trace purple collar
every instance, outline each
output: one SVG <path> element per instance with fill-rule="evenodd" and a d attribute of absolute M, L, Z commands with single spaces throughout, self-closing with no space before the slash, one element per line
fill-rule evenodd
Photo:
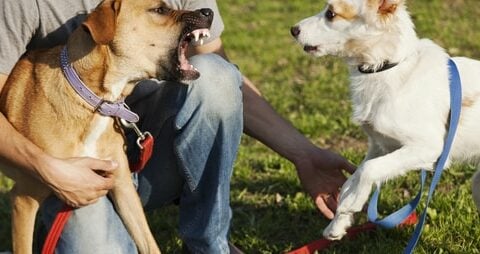
<path fill-rule="evenodd" d="M 107 101 L 99 97 L 95 94 L 82 82 L 80 78 L 75 71 L 71 64 L 68 63 L 68 54 L 66 46 L 62 49 L 60 57 L 61 67 L 64 74 L 66 78 L 71 86 L 77 93 L 80 96 L 90 105 L 94 108 L 94 112 L 97 111 L 101 114 L 105 116 L 117 117 L 128 121 L 136 123 L 139 119 L 138 115 L 128 109 L 128 107 L 122 99 L 116 102 Z"/>

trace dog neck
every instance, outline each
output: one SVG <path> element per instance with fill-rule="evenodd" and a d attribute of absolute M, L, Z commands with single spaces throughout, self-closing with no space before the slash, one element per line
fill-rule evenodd
<path fill-rule="evenodd" d="M 117 117 L 125 120 L 129 122 L 136 122 L 139 120 L 138 115 L 128 109 L 123 100 L 123 99 L 114 102 L 103 98 L 105 97 L 99 97 L 87 87 L 77 74 L 72 66 L 69 62 L 68 51 L 66 47 L 64 47 L 61 52 L 60 57 L 61 67 L 64 74 L 68 82 L 71 86 L 84 101 L 94 108 L 94 110 L 105 116 Z M 118 97 L 119 91 L 115 91 L 113 97 Z"/>
<path fill-rule="evenodd" d="M 124 70 L 116 63 L 118 58 L 112 51 L 109 45 L 99 45 L 95 44 L 90 35 L 82 29 L 77 29 L 70 37 L 66 45 L 69 55 L 69 61 L 77 74 L 87 87 L 98 96 L 107 100 L 114 101 L 129 94 L 125 91 L 131 91 L 136 81 L 129 79 L 130 74 L 128 70 Z"/>
<path fill-rule="evenodd" d="M 365 74 L 376 73 L 390 69 L 401 63 L 411 56 L 416 50 L 419 40 L 414 29 L 414 25 L 406 11 L 402 9 L 397 11 L 395 18 L 387 22 L 371 25 L 371 31 L 367 30 L 359 33 L 349 39 L 345 45 L 345 51 L 343 54 L 347 62 L 353 69 Z"/>
<path fill-rule="evenodd" d="M 382 72 L 390 69 L 397 66 L 399 64 L 397 63 L 391 63 L 388 61 L 384 61 L 381 65 L 377 67 L 375 66 L 365 64 L 363 65 L 359 65 L 358 68 L 357 68 L 360 73 L 366 74 L 370 74 Z"/>

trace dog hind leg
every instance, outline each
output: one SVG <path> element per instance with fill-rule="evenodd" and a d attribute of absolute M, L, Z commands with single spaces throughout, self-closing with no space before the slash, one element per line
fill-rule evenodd
<path fill-rule="evenodd" d="M 474 202 L 479 212 L 480 212 L 480 165 L 478 166 L 477 167 L 477 171 L 472 178 L 472 193 Z"/>

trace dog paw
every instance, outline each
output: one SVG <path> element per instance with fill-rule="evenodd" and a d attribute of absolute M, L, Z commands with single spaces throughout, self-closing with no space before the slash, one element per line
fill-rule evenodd
<path fill-rule="evenodd" d="M 338 231 L 334 231 L 334 230 L 328 227 L 323 231 L 323 236 L 327 239 L 333 241 L 337 240 L 341 240 L 346 233 L 346 231 L 341 231 L 343 232 Z"/>
<path fill-rule="evenodd" d="M 348 214 L 341 214 L 337 216 L 335 216 L 335 217 L 323 232 L 323 236 L 327 239 L 332 240 L 339 240 L 343 238 L 343 236 L 345 236 L 347 232 L 346 233 L 347 228 L 351 225 L 353 216 Z"/>

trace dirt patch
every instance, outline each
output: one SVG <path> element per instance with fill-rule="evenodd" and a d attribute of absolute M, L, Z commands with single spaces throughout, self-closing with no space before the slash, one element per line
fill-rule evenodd
<path fill-rule="evenodd" d="M 334 137 L 331 137 L 327 139 L 319 139 L 315 140 L 316 142 L 320 147 L 336 151 L 351 150 L 362 152 L 366 151 L 368 146 L 368 142 L 364 139 L 359 139 L 348 136 L 338 136 Z"/>

